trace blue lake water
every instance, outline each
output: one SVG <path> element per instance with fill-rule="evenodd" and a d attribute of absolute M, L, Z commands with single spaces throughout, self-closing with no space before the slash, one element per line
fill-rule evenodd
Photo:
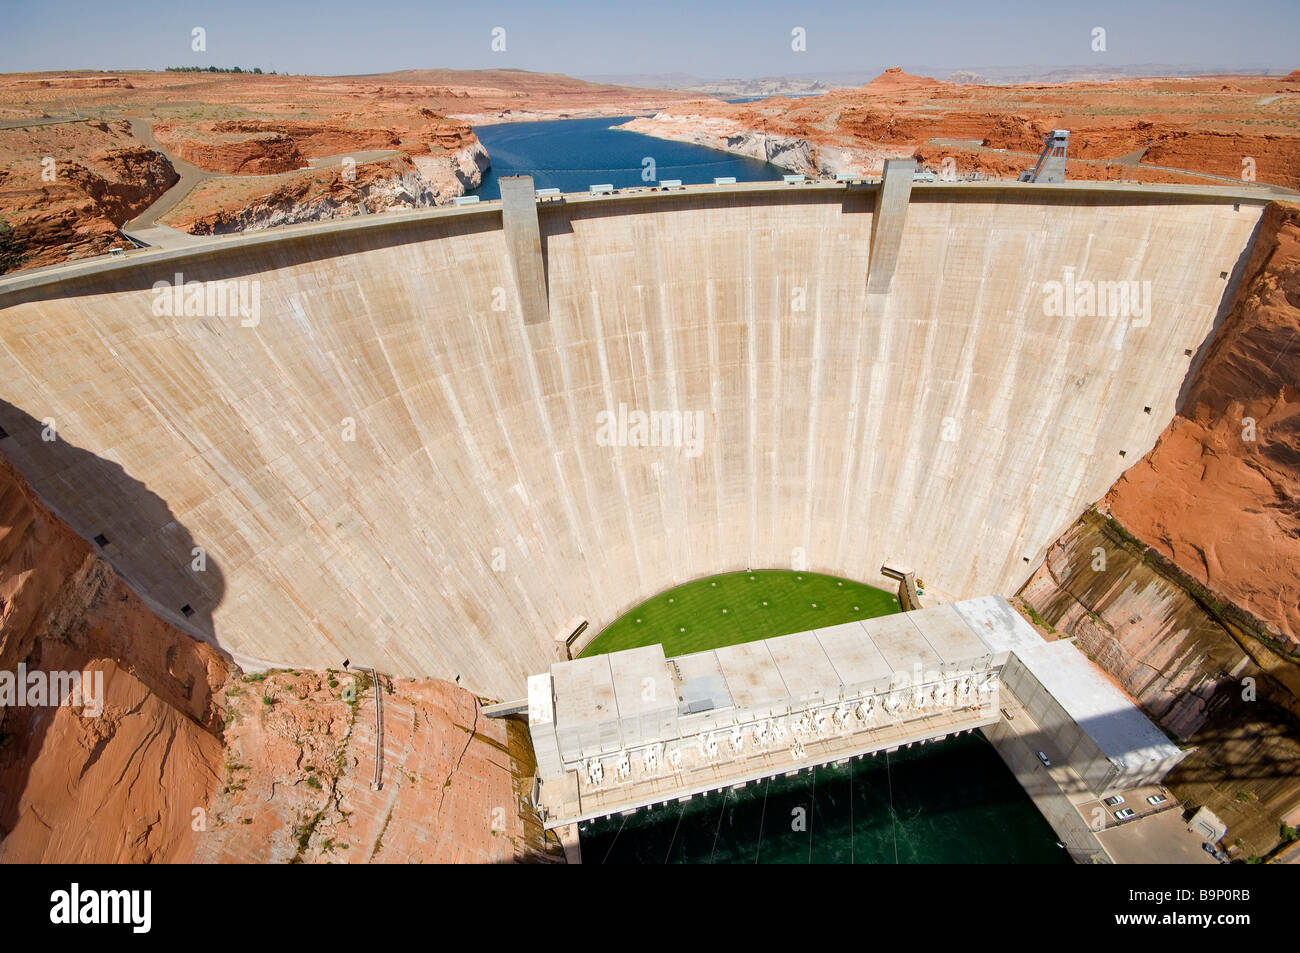
<path fill-rule="evenodd" d="M 471 191 L 485 200 L 500 198 L 499 178 L 519 174 L 532 175 L 537 188 L 557 188 L 564 192 L 585 192 L 590 185 L 608 183 L 617 188 L 652 185 L 656 181 L 678 179 L 687 184 L 711 183 L 715 177 L 733 176 L 739 181 L 779 180 L 786 171 L 772 164 L 690 144 L 677 143 L 612 128 L 634 118 L 627 116 L 475 126 L 475 131 L 491 157 L 491 166 L 478 189 Z"/>

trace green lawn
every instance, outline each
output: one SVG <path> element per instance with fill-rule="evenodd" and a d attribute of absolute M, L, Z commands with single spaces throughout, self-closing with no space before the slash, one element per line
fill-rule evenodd
<path fill-rule="evenodd" d="M 816 573 L 768 570 L 724 574 L 695 580 L 654 596 L 613 622 L 581 654 L 588 656 L 661 643 L 668 657 L 899 612 L 896 595 L 861 583 Z"/>

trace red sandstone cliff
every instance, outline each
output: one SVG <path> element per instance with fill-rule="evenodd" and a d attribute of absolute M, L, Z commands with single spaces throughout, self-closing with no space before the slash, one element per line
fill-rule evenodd
<path fill-rule="evenodd" d="M 173 154 L 207 171 L 240 175 L 260 175 L 304 169 L 308 159 L 369 151 L 395 150 L 402 146 L 402 138 L 395 130 L 346 126 L 336 123 L 297 121 L 228 120 L 185 124 L 174 122 L 154 124 L 153 134 L 161 144 Z M 458 146 L 460 137 L 468 141 L 474 138 L 467 124 L 430 122 L 431 136 L 438 132 L 446 135 L 449 129 L 461 131 L 459 137 L 452 133 L 450 138 Z"/>
<path fill-rule="evenodd" d="M 446 863 L 558 862 L 564 857 L 554 837 L 547 837 L 526 801 L 535 766 L 523 723 L 484 718 L 477 697 L 446 681 L 380 678 L 383 712 L 382 786 L 376 790 L 375 686 L 367 673 L 332 671 L 258 674 L 233 679 L 224 696 L 227 714 L 225 766 L 196 859 L 203 862 Z"/>
<path fill-rule="evenodd" d="M 1194 379 L 1182 407 L 1153 450 L 1120 479 L 1101 503 L 1121 524 L 1215 594 L 1254 615 L 1292 649 L 1300 648 L 1300 206 L 1272 203 L 1263 214 L 1256 243 L 1231 310 Z"/>
<path fill-rule="evenodd" d="M 73 707 L 10 707 L 0 710 L 0 862 L 150 862 L 188 859 L 196 846 L 190 811 L 205 804 L 222 764 L 214 690 L 225 681 L 228 669 L 219 653 L 171 627 L 149 611 L 88 544 L 38 502 L 20 475 L 0 458 L 0 670 L 83 671 L 103 672 L 105 705 L 99 718 Z"/>
<path fill-rule="evenodd" d="M 148 207 L 179 179 L 172 165 L 164 156 L 141 145 L 131 134 L 127 121 L 73 122 L 0 130 L 0 217 L 12 227 L 12 252 L 24 256 L 22 267 L 34 267 L 105 253 L 110 247 L 127 245 L 118 228 Z"/>
<path fill-rule="evenodd" d="M 885 157 L 912 156 L 935 171 L 1014 178 L 1031 164 L 1042 148 L 1044 132 L 1056 128 L 1071 129 L 1069 175 L 1070 179 L 1208 183 L 1207 175 L 1240 179 L 1248 157 L 1258 181 L 1295 188 L 1300 184 L 1300 145 L 1284 106 L 1295 91 L 1292 78 L 1239 76 L 1229 86 L 1219 77 L 1148 78 L 1101 83 L 1026 84 L 1009 86 L 963 85 L 910 75 L 894 67 L 863 87 L 797 99 L 775 96 L 759 101 L 731 104 L 701 98 L 671 105 L 653 117 L 640 117 L 620 127 L 665 139 L 689 142 L 760 158 L 802 174 L 879 174 Z"/>
<path fill-rule="evenodd" d="M 1295 651 L 1300 624 L 1300 251 L 1300 207 L 1274 203 L 1263 214 L 1256 242 L 1226 317 L 1187 389 L 1181 408 L 1153 449 L 1113 486 L 1094 513 L 1085 514 L 1054 546 L 1019 594 L 1038 617 L 1075 644 L 1120 683 L 1166 731 L 1197 748 L 1166 782 L 1186 804 L 1207 805 L 1226 822 L 1237 857 L 1264 856 L 1277 849 L 1282 824 L 1293 824 L 1300 809 L 1300 784 L 1293 767 L 1300 759 L 1300 668 Z"/>
<path fill-rule="evenodd" d="M 455 685 L 435 680 L 381 680 L 384 697 L 383 785 L 372 790 L 375 767 L 374 687 L 367 675 L 297 671 L 244 675 L 211 646 L 196 641 L 154 615 L 93 548 L 36 499 L 20 474 L 0 456 L 0 670 L 102 672 L 104 708 L 29 706 L 0 708 L 0 862 L 559 862 L 564 856 L 526 803 L 534 765 L 523 725 L 483 718 L 478 697 Z"/>

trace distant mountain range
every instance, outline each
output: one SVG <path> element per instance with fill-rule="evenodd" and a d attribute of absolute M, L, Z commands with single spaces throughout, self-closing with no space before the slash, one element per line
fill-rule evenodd
<path fill-rule="evenodd" d="M 902 64 L 907 73 L 932 76 L 954 83 L 992 85 L 1105 81 L 1144 77 L 1234 74 L 1243 75 L 1285 75 L 1289 69 L 1214 65 L 1133 64 L 1121 66 L 1076 65 L 1064 66 L 1054 65 L 951 67 Z M 587 75 L 579 78 L 592 82 L 638 87 L 697 92 L 730 98 L 779 95 L 805 95 L 865 85 L 885 70 L 884 66 L 875 69 L 798 74 L 787 76 L 748 78 L 709 78 L 684 73 Z"/>

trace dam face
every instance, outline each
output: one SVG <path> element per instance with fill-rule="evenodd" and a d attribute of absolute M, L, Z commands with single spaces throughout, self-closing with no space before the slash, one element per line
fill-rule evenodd
<path fill-rule="evenodd" d="M 740 569 L 794 566 L 893 587 L 878 571 L 887 558 L 911 565 L 941 601 L 1016 590 L 1053 540 L 1156 442 L 1201 349 L 1207 344 L 1260 215 L 1261 204 L 1187 190 L 1027 187 L 914 189 L 888 294 L 866 293 L 875 191 L 776 186 L 573 199 L 539 209 L 549 319 L 524 323 L 497 207 L 472 207 L 344 224 L 312 225 L 77 268 L 0 289 L 0 447 L 53 510 L 101 547 L 125 579 L 166 619 L 249 660 L 324 668 L 348 659 L 401 675 L 459 676 L 475 691 L 510 698 L 554 659 L 555 636 L 585 618 L 593 634 L 647 596 L 698 576 Z M 251 282 L 258 314 L 176 313 L 153 287 L 180 282 Z M 680 415 L 689 425 L 681 445 L 642 446 L 636 428 L 604 427 L 623 413 Z M 1085 288 L 1103 282 L 1137 282 L 1129 307 L 1088 306 Z"/>

